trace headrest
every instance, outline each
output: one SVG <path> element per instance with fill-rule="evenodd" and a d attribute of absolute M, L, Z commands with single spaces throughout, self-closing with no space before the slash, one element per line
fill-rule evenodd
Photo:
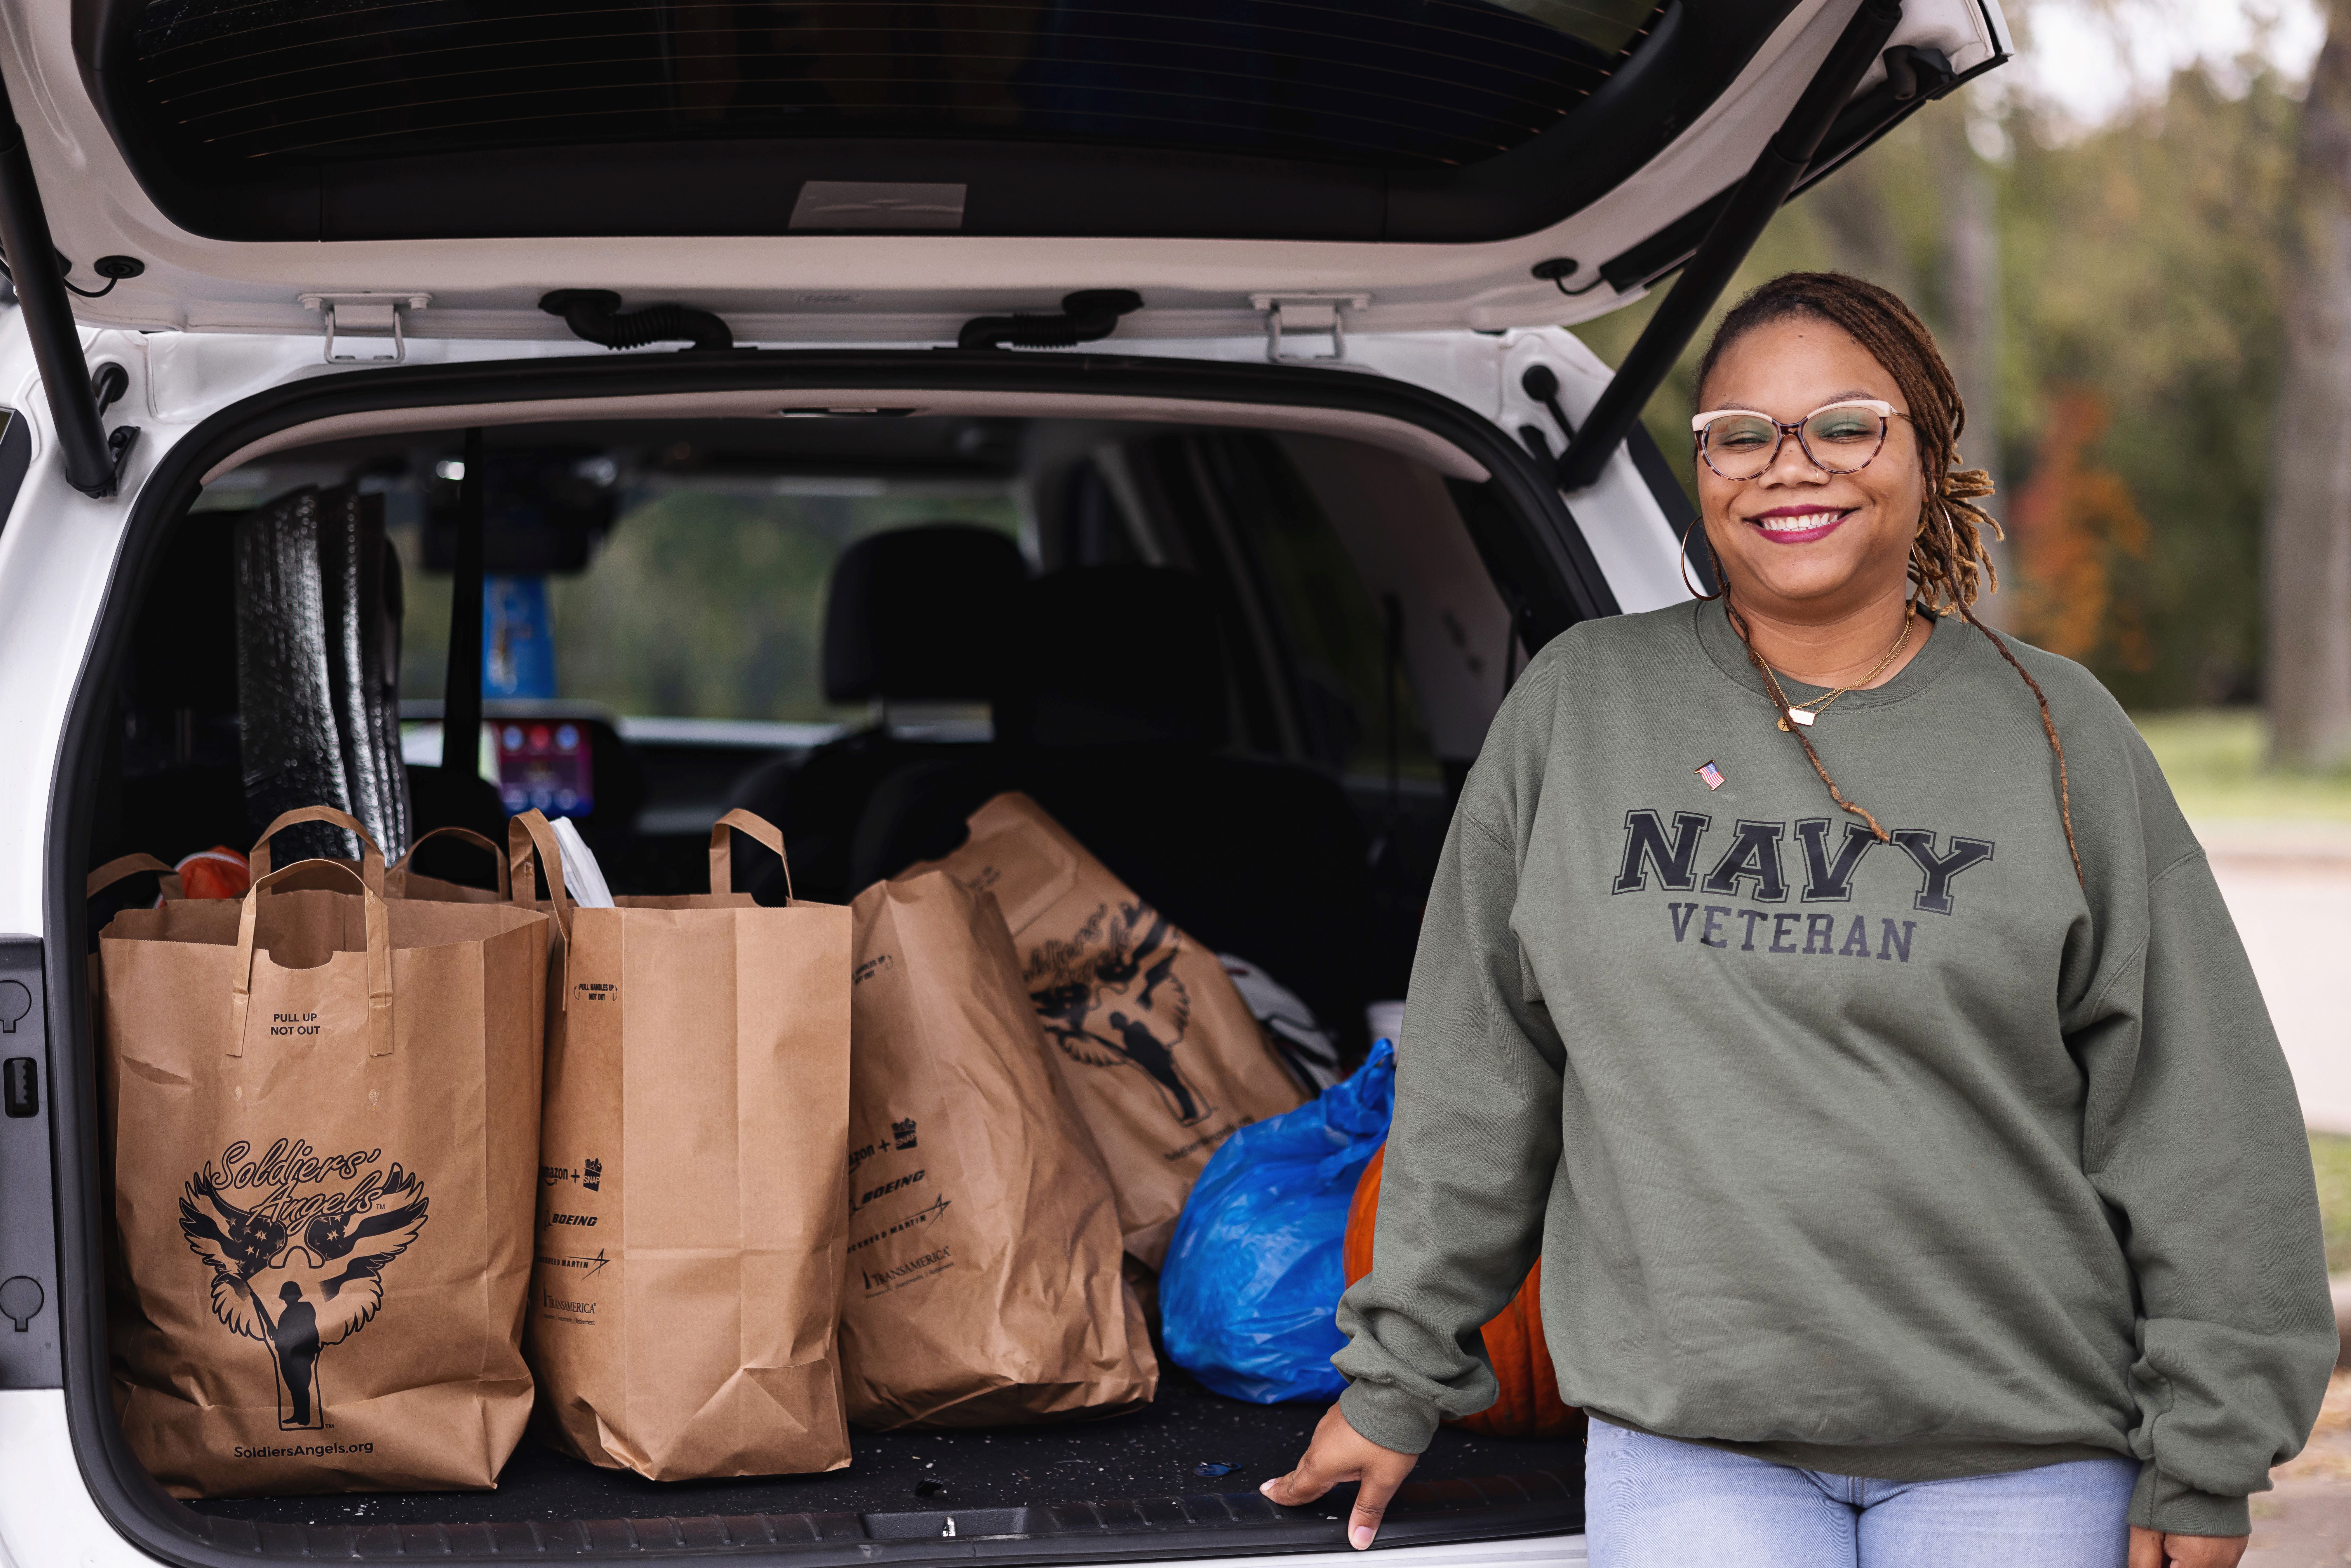
<path fill-rule="evenodd" d="M 1213 602 L 1198 579 L 1172 570 L 1116 564 L 1063 570 L 1027 583 L 1004 627 L 1003 685 L 994 710 L 998 739 L 1043 747 L 1144 744 L 1220 745 L 1227 734 L 1227 692 L 1223 649 Z"/>
<path fill-rule="evenodd" d="M 995 670 L 987 654 L 999 639 L 1010 600 L 1027 579 L 1027 566 L 1013 538 L 995 529 L 967 523 L 933 523 L 876 534 L 857 541 L 841 554 L 830 580 L 822 649 L 823 686 L 828 701 L 851 704 L 877 698 L 904 702 L 983 701 L 993 692 Z"/>

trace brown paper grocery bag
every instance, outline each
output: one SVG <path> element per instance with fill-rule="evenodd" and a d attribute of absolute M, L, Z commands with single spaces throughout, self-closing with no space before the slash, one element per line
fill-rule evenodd
<path fill-rule="evenodd" d="M 532 837 L 564 932 L 563 1005 L 550 1016 L 538 1238 L 528 1343 L 542 1389 L 541 1430 L 557 1446 L 591 1462 L 662 1479 L 829 1470 L 850 1463 L 836 1339 L 846 1229 L 844 1150 L 849 1097 L 850 911 L 806 903 L 768 909 L 731 893 L 730 831 L 740 829 L 781 854 L 781 834 L 757 817 L 733 811 L 713 831 L 711 896 L 620 901 L 618 908 L 578 908 L 562 889 L 559 855 L 545 819 L 534 811 L 517 819 Z M 515 897 L 529 897 L 533 881 L 517 870 Z"/>
<path fill-rule="evenodd" d="M 480 833 L 463 827 L 446 826 L 433 830 L 419 837 L 397 863 L 386 869 L 388 896 L 444 902 L 490 904 L 510 901 L 508 851 Z M 495 867 L 496 888 L 483 888 L 432 877 L 412 869 L 418 851 L 433 839 L 445 837 L 471 844 L 486 853 Z"/>
<path fill-rule="evenodd" d="M 994 898 L 934 871 L 873 885 L 853 902 L 848 1275 L 841 1330 L 850 1419 L 869 1427 L 979 1426 L 1109 1415 L 1149 1402 L 1158 1369 L 1140 1308 L 1122 1281 L 1123 1243 L 1113 1195 L 1089 1135 L 1061 1086 L 1020 978 L 1019 960 Z"/>
<path fill-rule="evenodd" d="M 1303 1099 L 1213 952 L 1206 951 L 1132 892 L 1030 799 L 1015 791 L 996 797 L 970 817 L 967 842 L 946 859 L 914 870 L 943 869 L 970 887 L 994 893 L 1019 952 L 1024 986 L 1054 1051 L 1053 1059 L 1098 1146 L 1116 1194 L 1126 1250 L 1154 1269 L 1159 1266 L 1190 1187 L 1216 1147 L 1237 1128 L 1296 1107 Z"/>
<path fill-rule="evenodd" d="M 131 876 L 146 873 L 158 874 L 159 897 L 164 900 L 177 900 L 183 896 L 181 877 L 175 869 L 157 857 L 144 852 L 133 852 L 120 857 L 90 872 L 86 878 L 86 899 L 95 898 L 99 893 Z"/>
<path fill-rule="evenodd" d="M 456 826 L 439 827 L 419 837 L 398 863 L 385 866 L 365 826 L 351 815 L 331 806 L 319 805 L 288 810 L 269 824 L 248 855 L 252 879 L 268 874 L 272 866 L 271 840 L 283 829 L 299 822 L 325 821 L 350 831 L 363 845 L 360 862 L 336 860 L 328 862 L 359 871 L 371 888 L 388 897 L 457 903 L 502 904 L 509 902 L 509 851 L 473 830 Z M 432 839 L 446 837 L 471 844 L 486 853 L 495 868 L 496 889 L 476 887 L 429 876 L 412 869 L 417 851 Z M 331 874 L 320 873 L 309 876 L 319 885 L 329 885 Z M 92 874 L 93 879 L 114 867 L 110 866 Z M 166 897 L 178 895 L 167 887 Z M 525 840 L 525 853 L 533 853 Z"/>
<path fill-rule="evenodd" d="M 355 862 L 335 858 L 319 858 L 301 862 L 308 868 L 301 876 L 288 879 L 278 884 L 287 893 L 308 887 L 338 890 L 347 885 L 328 868 L 338 866 L 359 873 L 368 891 L 383 896 L 387 891 L 387 869 L 381 852 L 363 824 L 349 813 L 332 806 L 323 804 L 290 809 L 279 814 L 261 833 L 248 855 L 250 882 L 256 883 L 273 871 L 272 840 L 283 830 L 301 822 L 326 822 L 350 831 L 362 845 L 361 860 Z"/>
<path fill-rule="evenodd" d="M 115 1396 L 124 1435 L 141 1461 L 175 1496 L 490 1487 L 528 1422 L 533 1387 L 519 1346 L 529 1264 L 548 921 L 517 907 L 384 900 L 360 870 L 311 861 L 258 878 L 243 900 L 173 902 L 118 915 L 99 938 L 100 1028 L 125 1287 L 110 1300 Z"/>

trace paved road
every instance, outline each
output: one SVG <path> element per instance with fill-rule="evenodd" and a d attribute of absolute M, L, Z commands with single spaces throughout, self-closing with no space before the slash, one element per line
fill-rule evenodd
<path fill-rule="evenodd" d="M 2351 1007 L 2344 982 L 2351 968 L 2351 826 L 2199 822 L 2198 827 L 2264 993 L 2294 1078 L 2307 1124 L 2321 1130 L 2351 1134 Z M 2351 1373 L 2339 1373 L 2308 1450 L 2276 1474 L 2276 1490 L 2254 1500 L 2254 1534 L 2241 1568 L 2337 1568 L 2351 1562 Z"/>
<path fill-rule="evenodd" d="M 2351 989 L 2344 982 L 2351 974 L 2351 825 L 2198 823 L 2198 828 L 2255 970 L 2297 1084 L 2307 1124 L 2325 1131 L 2351 1134 Z"/>
<path fill-rule="evenodd" d="M 2296 1459 L 2272 1473 L 2275 1490 L 2252 1499 L 2253 1533 L 2241 1568 L 2337 1568 L 2351 1561 L 2351 1373 L 2337 1372 L 2307 1448 Z"/>

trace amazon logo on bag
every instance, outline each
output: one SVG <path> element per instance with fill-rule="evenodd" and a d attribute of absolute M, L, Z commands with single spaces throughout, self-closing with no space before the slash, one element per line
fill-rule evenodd
<path fill-rule="evenodd" d="M 218 1166 L 209 1163 L 186 1184 L 180 1203 L 180 1228 L 191 1249 L 209 1266 L 212 1312 L 230 1333 L 258 1341 L 269 1350 L 277 1385 L 281 1430 L 316 1430 L 326 1427 L 319 1369 L 323 1351 L 347 1340 L 371 1322 L 383 1304 L 382 1271 L 416 1240 L 429 1215 L 420 1176 L 396 1163 L 377 1170 L 381 1149 L 320 1156 L 304 1141 L 280 1139 L 256 1161 L 245 1141 L 228 1145 Z M 227 1196 L 257 1193 L 248 1207 Z"/>

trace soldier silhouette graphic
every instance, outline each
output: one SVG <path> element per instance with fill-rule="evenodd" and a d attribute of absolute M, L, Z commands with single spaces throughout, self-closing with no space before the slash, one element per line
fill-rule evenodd
<path fill-rule="evenodd" d="M 1144 1022 L 1129 1019 L 1123 1012 L 1113 1010 L 1109 1015 L 1109 1023 L 1119 1034 L 1124 1056 L 1174 1099 L 1178 1121 L 1189 1125 L 1201 1115 L 1190 1089 L 1179 1075 L 1173 1051 L 1155 1037 Z"/>
<path fill-rule="evenodd" d="M 280 1287 L 279 1295 L 285 1305 L 273 1326 L 265 1322 L 277 1364 L 283 1403 L 280 1426 L 284 1428 L 307 1428 L 323 1424 L 318 1396 L 318 1362 L 322 1349 L 316 1308 L 303 1299 L 300 1286 L 289 1280 Z"/>
<path fill-rule="evenodd" d="M 214 1315 L 230 1333 L 262 1342 L 270 1351 L 277 1383 L 281 1429 L 319 1429 L 327 1424 L 319 1368 L 323 1352 L 359 1333 L 382 1307 L 382 1270 L 416 1240 L 427 1219 L 428 1203 L 418 1176 L 395 1164 L 386 1172 L 370 1173 L 332 1208 L 305 1220 L 298 1234 L 266 1204 L 244 1210 L 224 1197 L 221 1182 L 209 1168 L 190 1180 L 181 1197 L 181 1228 L 191 1248 L 210 1268 L 210 1301 Z M 279 1305 L 274 1318 L 266 1303 L 272 1297 Z"/>
<path fill-rule="evenodd" d="M 1139 902 L 1099 909 L 1072 942 L 1058 944 L 1029 964 L 1030 998 L 1050 1036 L 1071 1059 L 1096 1067 L 1134 1067 L 1150 1081 L 1169 1114 L 1181 1125 L 1194 1125 L 1215 1114 L 1216 1108 L 1189 1079 L 1178 1056 L 1190 1019 L 1190 998 L 1173 969 L 1184 939 L 1164 915 Z"/>

